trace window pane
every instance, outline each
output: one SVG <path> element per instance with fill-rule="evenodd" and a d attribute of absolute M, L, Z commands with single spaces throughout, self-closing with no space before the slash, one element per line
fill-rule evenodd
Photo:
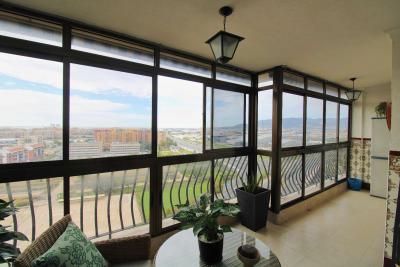
<path fill-rule="evenodd" d="M 247 86 L 251 86 L 251 79 L 250 75 L 244 74 L 245 73 L 235 72 L 230 70 L 219 68 L 217 68 L 216 73 L 216 79 L 219 80 L 237 84 Z"/>
<path fill-rule="evenodd" d="M 164 53 L 161 53 L 160 63 L 160 67 L 163 68 L 177 71 L 204 77 L 211 78 L 211 66 L 207 64 L 202 63 L 191 60 L 176 56 Z"/>
<path fill-rule="evenodd" d="M 189 154 L 198 153 L 202 153 L 202 136 L 203 88 L 203 84 L 195 82 L 166 77 L 164 76 L 158 76 L 158 155 L 163 156 Z"/>
<path fill-rule="evenodd" d="M 211 87 L 207 87 L 206 90 L 206 149 L 211 149 L 211 138 L 212 140 L 211 134 L 212 122 L 211 118 L 212 114 L 212 89 Z"/>
<path fill-rule="evenodd" d="M 0 115 L 0 159 L 0 163 L 13 163 L 39 161 L 62 160 L 62 122 L 63 70 L 62 63 L 8 54 L 0 53 Z"/>
<path fill-rule="evenodd" d="M 246 107 L 245 120 L 245 142 L 244 146 L 248 146 L 249 136 L 249 125 L 248 121 L 249 113 L 249 95 L 247 94 L 245 94 Z"/>
<path fill-rule="evenodd" d="M 304 89 L 304 77 L 291 73 L 287 72 L 283 72 L 283 83 L 289 85 L 300 88 Z"/>
<path fill-rule="evenodd" d="M 272 146 L 272 115 L 273 93 L 272 89 L 258 92 L 258 139 L 257 141 L 258 149 L 262 149 L 271 150 Z"/>
<path fill-rule="evenodd" d="M 306 140 L 306 145 L 317 145 L 323 143 L 323 100 L 315 98 L 309 97 L 307 99 L 307 117 Z"/>
<path fill-rule="evenodd" d="M 287 203 L 302 196 L 302 155 L 294 155 L 296 156 L 282 157 L 281 160 L 281 204 Z"/>
<path fill-rule="evenodd" d="M 343 99 L 348 100 L 348 99 L 345 93 L 347 91 L 345 90 L 341 90 L 340 93 L 341 91 L 340 97 Z"/>
<path fill-rule="evenodd" d="M 325 139 L 325 143 L 333 143 L 337 142 L 337 119 L 338 103 L 329 101 L 326 101 L 326 118 Z"/>
<path fill-rule="evenodd" d="M 340 142 L 344 142 L 348 141 L 348 121 L 349 107 L 348 105 L 340 104 L 340 125 L 339 140 Z"/>
<path fill-rule="evenodd" d="M 211 185 L 210 181 L 211 173 L 211 161 L 206 161 L 202 162 L 198 162 L 163 166 L 162 189 L 162 227 L 166 227 L 178 223 L 178 221 L 171 219 L 179 210 L 176 205 L 188 203 L 192 204 L 192 205 L 196 203 L 201 195 L 207 193 L 211 193 Z"/>
<path fill-rule="evenodd" d="M 243 142 L 244 104 L 244 94 L 240 93 L 222 90 L 218 89 L 214 89 L 214 117 L 213 148 L 215 149 L 219 148 L 240 147 L 244 146 Z"/>
<path fill-rule="evenodd" d="M 238 156 L 236 157 L 232 157 L 226 158 L 216 159 L 214 164 L 215 186 L 214 190 L 215 194 L 215 199 L 233 200 L 236 196 L 236 188 L 239 188 L 243 186 L 241 179 L 246 181 L 248 177 L 248 156 Z"/>
<path fill-rule="evenodd" d="M 14 202 L 10 205 L 18 209 L 15 215 L 15 222 L 13 216 L 9 216 L 2 221 L 2 225 L 10 226 L 8 230 L 12 230 L 16 229 L 24 234 L 28 237 L 29 241 L 17 241 L 17 247 L 23 251 L 39 236 L 49 228 L 49 226 L 56 222 L 64 216 L 63 181 L 63 177 L 51 178 L 5 183 L 0 183 L 0 198 L 6 201 Z M 79 204 L 79 202 L 74 203 Z"/>
<path fill-rule="evenodd" d="M 151 112 L 152 78 L 150 77 L 115 71 L 80 65 L 71 64 L 70 116 L 70 159 L 108 157 L 151 153 Z"/>
<path fill-rule="evenodd" d="M 333 96 L 338 97 L 338 88 L 335 87 L 328 84 L 326 86 L 326 94 L 329 95 Z"/>
<path fill-rule="evenodd" d="M 325 187 L 326 187 L 335 183 L 337 172 L 337 150 L 333 150 L 329 151 L 326 151 L 325 154 Z"/>
<path fill-rule="evenodd" d="M 61 26 L 29 18 L 5 13 L 6 12 L 0 12 L 0 35 L 21 39 L 45 44 L 57 46 L 62 46 L 62 30 Z"/>
<path fill-rule="evenodd" d="M 142 169 L 129 170 L 74 176 L 70 178 L 70 212 L 72 219 L 81 230 L 90 238 L 94 238 L 107 235 L 112 233 L 112 237 L 118 237 L 118 235 L 125 235 L 128 233 L 118 233 L 126 230 L 131 234 L 141 234 L 149 232 L 150 209 L 150 171 L 147 167 Z"/>
<path fill-rule="evenodd" d="M 320 93 L 323 93 L 324 92 L 323 88 L 323 84 L 320 82 L 310 79 L 308 79 L 308 90 Z"/>
<path fill-rule="evenodd" d="M 270 156 L 261 155 L 257 155 L 257 179 L 263 178 L 262 179 L 260 185 L 261 186 L 265 188 L 271 189 L 271 171 L 272 165 L 271 167 L 272 161 L 272 157 Z"/>
<path fill-rule="evenodd" d="M 338 179 L 341 180 L 347 178 L 347 156 L 348 152 L 347 147 L 343 147 L 345 148 L 339 148 L 338 161 Z"/>
<path fill-rule="evenodd" d="M 322 176 L 321 164 L 322 162 L 321 157 L 321 153 L 312 153 L 310 154 L 306 154 L 305 157 L 305 195 L 308 195 L 318 191 L 321 189 L 321 180 Z"/>
<path fill-rule="evenodd" d="M 258 86 L 259 88 L 267 86 L 273 85 L 273 72 L 269 72 L 265 73 L 258 75 Z"/>
<path fill-rule="evenodd" d="M 282 147 L 287 147 L 302 146 L 303 142 L 303 96 L 296 95 L 287 93 L 283 93 L 282 114 Z"/>
<path fill-rule="evenodd" d="M 110 38 L 99 35 L 89 33 L 76 30 L 73 30 L 72 42 L 71 45 L 72 49 L 95 54 L 138 63 L 149 65 L 154 65 L 153 51 L 149 49 L 125 42 Z"/>

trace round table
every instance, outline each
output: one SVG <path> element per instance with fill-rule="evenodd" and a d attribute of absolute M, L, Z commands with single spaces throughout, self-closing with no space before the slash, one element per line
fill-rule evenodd
<path fill-rule="evenodd" d="M 158 251 L 154 261 L 154 266 L 159 267 L 172 267 L 209 266 L 201 261 L 199 255 L 198 240 L 193 234 L 192 229 L 188 229 L 179 232 L 167 239 Z M 261 256 L 260 262 L 255 265 L 255 267 L 281 267 L 279 260 L 269 247 L 259 240 L 240 231 L 234 229 L 232 233 L 225 233 L 223 251 L 223 258 L 222 262 L 212 266 L 227 266 L 231 267 L 240 266 L 244 266 L 237 256 L 237 248 L 243 244 L 250 244 L 254 246 L 258 249 Z"/>

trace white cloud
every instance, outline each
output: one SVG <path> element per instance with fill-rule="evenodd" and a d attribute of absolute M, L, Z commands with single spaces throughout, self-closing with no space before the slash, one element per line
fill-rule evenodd
<path fill-rule="evenodd" d="M 159 86 L 158 93 L 159 98 L 158 101 L 158 128 L 202 128 L 202 118 L 203 88 L 203 84 L 160 76 L 158 82 Z"/>
<path fill-rule="evenodd" d="M 20 89 L 12 89 L 10 90 L 0 90 L 0 126 L 33 126 L 37 127 L 48 126 L 51 124 L 62 124 L 62 96 L 53 94 Z M 151 119 L 151 112 L 148 116 L 134 113 L 134 110 L 127 110 L 127 105 L 106 100 L 95 100 L 79 97 L 71 97 L 71 127 L 150 127 Z"/>
<path fill-rule="evenodd" d="M 266 90 L 258 93 L 258 120 L 263 120 L 272 119 L 272 111 L 273 97 L 272 90 Z"/>
<path fill-rule="evenodd" d="M 110 93 L 114 94 L 132 96 L 142 98 L 147 98 L 151 97 L 152 91 L 152 81 L 151 77 L 97 68 L 74 64 L 71 64 L 71 89 L 100 94 L 106 94 Z M 43 84 L 54 87 L 61 90 L 63 83 L 63 67 L 62 63 L 52 61 L 20 56 L 10 54 L 0 53 L 0 74 L 4 74 L 15 78 L 36 84 Z"/>
<path fill-rule="evenodd" d="M 39 59 L 13 55 L 11 54 L 0 53 L 0 74 L 3 74 L 34 83 L 38 83 L 43 84 L 54 87 L 58 89 L 62 89 L 63 79 L 63 68 L 62 63 Z"/>
<path fill-rule="evenodd" d="M 142 98 L 150 98 L 152 94 L 152 77 L 133 74 L 86 66 L 74 64 L 71 64 L 71 90 L 76 90 L 99 94 L 108 94 L 110 93 L 120 95 L 132 96 Z"/>
<path fill-rule="evenodd" d="M 106 100 L 93 100 L 81 97 L 73 96 L 75 97 L 71 97 L 71 107 L 70 114 L 71 127 L 151 127 L 151 112 L 146 115 L 134 113 L 131 106 Z"/>
<path fill-rule="evenodd" d="M 288 93 L 283 93 L 283 101 L 282 114 L 283 118 L 302 118 L 303 116 L 303 96 L 296 95 Z"/>
<path fill-rule="evenodd" d="M 51 124 L 62 124 L 62 96 L 60 95 L 38 92 L 20 89 L 17 90 L 13 89 L 11 90 L 0 90 L 0 126 L 48 126 Z"/>
<path fill-rule="evenodd" d="M 243 123 L 244 94 L 240 93 L 220 90 L 215 90 L 214 92 L 215 106 L 214 104 L 215 114 L 214 121 L 216 127 L 224 127 L 231 126 Z"/>

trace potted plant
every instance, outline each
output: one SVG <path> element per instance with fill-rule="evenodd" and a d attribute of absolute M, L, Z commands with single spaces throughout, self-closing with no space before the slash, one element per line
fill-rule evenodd
<path fill-rule="evenodd" d="M 243 186 L 236 189 L 237 198 L 239 206 L 241 211 L 240 216 L 241 223 L 248 228 L 254 231 L 256 231 L 261 228 L 265 227 L 267 219 L 268 213 L 270 194 L 270 190 L 263 188 L 259 186 L 262 180 L 262 175 L 257 179 L 250 179 L 247 183 L 243 181 L 242 177 L 240 178 Z"/>
<path fill-rule="evenodd" d="M 20 253 L 20 250 L 12 244 L 6 242 L 8 241 L 15 240 L 27 241 L 29 239 L 25 235 L 19 232 L 11 231 L 7 230 L 8 226 L 4 226 L 0 224 L 0 263 L 7 263 L 8 265 L 15 260 Z M 2 221 L 9 216 L 14 214 L 18 210 L 15 208 L 10 206 L 12 202 L 7 202 L 1 199 L 0 200 L 0 220 Z"/>
<path fill-rule="evenodd" d="M 383 102 L 379 103 L 375 108 L 375 111 L 378 117 L 384 117 L 386 116 L 387 106 L 387 102 Z"/>
<path fill-rule="evenodd" d="M 233 217 L 237 216 L 240 211 L 237 205 L 226 203 L 221 199 L 211 202 L 208 194 L 204 194 L 200 197 L 198 205 L 189 205 L 189 203 L 182 205 L 177 205 L 180 209 L 178 213 L 174 215 L 173 219 L 180 221 L 183 229 L 187 229 L 193 227 L 193 234 L 198 237 L 198 241 L 200 254 L 200 258 L 207 264 L 214 264 L 220 262 L 222 259 L 223 243 L 224 232 L 231 232 L 230 226 L 218 224 L 217 219 L 220 216 L 228 216 Z"/>

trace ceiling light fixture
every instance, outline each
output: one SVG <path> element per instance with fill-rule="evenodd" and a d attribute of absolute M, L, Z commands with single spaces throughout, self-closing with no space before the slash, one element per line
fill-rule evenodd
<path fill-rule="evenodd" d="M 224 64 L 231 60 L 233 57 L 240 41 L 244 40 L 244 38 L 240 36 L 227 32 L 226 31 L 226 20 L 227 16 L 231 15 L 233 11 L 232 7 L 227 6 L 223 6 L 225 7 L 220 8 L 219 12 L 224 18 L 223 25 L 225 29 L 218 32 L 208 40 L 205 43 L 209 44 L 214 56 L 215 60 L 220 63 Z"/>
<path fill-rule="evenodd" d="M 345 93 L 348 100 L 353 101 L 357 101 L 360 96 L 362 92 L 363 91 L 357 90 L 356 90 L 354 86 L 355 80 L 358 79 L 354 77 L 354 78 L 349 79 L 352 81 L 353 85 L 353 89 L 351 90 L 346 91 Z"/>

